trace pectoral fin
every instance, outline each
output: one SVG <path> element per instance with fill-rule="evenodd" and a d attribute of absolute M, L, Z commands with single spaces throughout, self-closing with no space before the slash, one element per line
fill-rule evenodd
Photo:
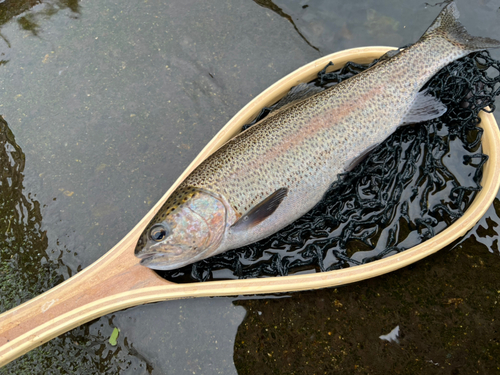
<path fill-rule="evenodd" d="M 439 100 L 433 96 L 428 94 L 427 90 L 419 92 L 411 108 L 402 121 L 402 125 L 413 123 L 417 123 L 430 120 L 439 117 L 444 114 L 447 110 L 447 106 Z"/>
<path fill-rule="evenodd" d="M 369 155 L 379 144 L 378 143 L 369 147 L 359 155 L 356 157 L 352 159 L 347 161 L 344 166 L 344 171 L 348 172 L 352 171 L 355 167 L 365 160 Z"/>
<path fill-rule="evenodd" d="M 288 192 L 288 188 L 280 188 L 266 198 L 254 207 L 231 226 L 231 231 L 238 231 L 250 229 L 263 221 L 268 217 L 273 214 L 278 207 L 286 196 Z"/>

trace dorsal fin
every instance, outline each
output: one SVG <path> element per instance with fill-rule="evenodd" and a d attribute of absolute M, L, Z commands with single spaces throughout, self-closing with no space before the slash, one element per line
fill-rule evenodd
<path fill-rule="evenodd" d="M 323 88 L 307 84 L 308 83 L 302 83 L 298 85 L 293 87 L 292 87 L 288 93 L 274 105 L 271 107 L 272 109 L 271 113 L 288 105 L 305 99 L 325 90 Z"/>
<path fill-rule="evenodd" d="M 269 107 L 264 107 L 261 111 L 253 121 L 243 126 L 242 130 L 246 130 L 260 121 L 267 116 L 272 116 L 278 113 L 278 112 L 295 103 L 308 98 L 326 89 L 305 83 L 302 83 L 298 85 L 291 88 L 285 96 L 273 105 Z"/>
<path fill-rule="evenodd" d="M 253 227 L 263 221 L 268 217 L 273 214 L 278 207 L 286 196 L 288 192 L 288 188 L 280 188 L 266 198 L 254 207 L 239 219 L 236 223 L 231 226 L 231 231 L 240 231 L 249 229 Z"/>

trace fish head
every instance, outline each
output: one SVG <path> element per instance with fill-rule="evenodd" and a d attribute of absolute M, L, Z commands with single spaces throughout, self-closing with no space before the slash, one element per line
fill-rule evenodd
<path fill-rule="evenodd" d="M 188 186 L 187 188 L 178 188 L 166 202 L 141 234 L 135 249 L 135 256 L 141 259 L 140 264 L 156 270 L 168 270 L 178 268 L 213 255 L 220 245 L 224 237 L 227 217 L 226 212 L 226 207 L 222 199 L 213 193 Z"/>

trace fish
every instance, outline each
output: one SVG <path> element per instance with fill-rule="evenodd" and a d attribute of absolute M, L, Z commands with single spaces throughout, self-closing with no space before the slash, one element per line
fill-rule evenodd
<path fill-rule="evenodd" d="M 250 244 L 267 237 L 288 225 L 306 213 L 318 203 L 332 183 L 338 179 L 340 174 L 353 168 L 399 127 L 440 117 L 448 108 L 423 88 L 426 82 L 442 68 L 453 61 L 475 51 L 500 47 L 500 42 L 491 38 L 470 36 L 458 19 L 459 13 L 454 2 L 450 2 L 416 43 L 388 54 L 372 67 L 324 91 L 314 92 L 299 86 L 293 93 L 293 100 L 230 140 L 205 160 L 183 181 L 162 206 L 140 236 L 134 252 L 141 265 L 158 270 L 169 270 L 178 268 L 229 250 Z"/>

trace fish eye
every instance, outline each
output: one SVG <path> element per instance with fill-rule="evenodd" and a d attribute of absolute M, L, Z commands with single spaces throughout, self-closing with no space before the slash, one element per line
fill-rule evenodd
<path fill-rule="evenodd" d="M 149 234 L 151 239 L 156 242 L 160 242 L 166 238 L 168 234 L 168 232 L 166 228 L 161 224 L 155 224 L 150 230 Z"/>

